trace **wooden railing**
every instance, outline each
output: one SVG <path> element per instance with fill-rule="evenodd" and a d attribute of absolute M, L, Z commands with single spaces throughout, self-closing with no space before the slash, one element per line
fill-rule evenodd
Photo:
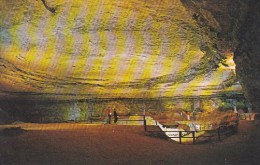
<path fill-rule="evenodd" d="M 118 119 L 119 123 L 121 121 L 127 121 L 125 122 L 132 121 L 143 121 L 144 129 L 146 132 L 147 130 L 146 116 L 144 115 L 120 115 L 120 117 L 125 117 L 129 117 L 127 120 L 127 118 L 126 119 L 120 118 Z M 141 119 L 129 119 L 131 116 L 140 116 L 143 118 Z"/>
<path fill-rule="evenodd" d="M 121 114 L 118 115 L 119 117 L 117 122 L 124 121 L 128 122 L 129 120 L 129 122 L 134 121 L 142 121 L 144 126 L 144 128 L 145 132 L 147 129 L 147 125 L 145 115 L 119 115 Z M 107 119 L 107 117 L 97 116 L 93 116 L 89 117 L 90 124 L 91 123 L 94 121 L 100 121 L 100 122 L 106 119 Z M 128 119 L 133 116 L 140 116 L 143 118 L 141 119 Z M 111 116 L 111 122 L 114 118 L 114 116 Z"/>
<path fill-rule="evenodd" d="M 216 137 L 220 142 L 222 138 L 220 137 L 225 136 L 227 136 L 229 134 L 234 134 L 237 130 L 237 125 L 221 125 L 216 129 L 212 130 L 208 130 L 192 131 L 158 131 L 151 131 L 149 130 L 147 131 L 152 133 L 155 132 L 159 133 L 174 132 L 179 133 L 179 135 L 178 137 L 174 136 L 167 136 L 166 134 L 167 138 L 173 139 L 172 138 L 178 139 L 180 144 L 181 144 L 183 140 L 182 139 L 192 138 L 192 143 L 195 144 L 197 139 L 202 138 L 207 138 Z M 205 134 L 212 134 L 210 135 L 203 135 L 196 137 L 196 133 L 198 133 L 199 132 L 205 132 Z M 186 136 L 188 135 L 192 134 L 191 135 L 193 136 Z"/>
<path fill-rule="evenodd" d="M 238 113 L 239 119 L 242 120 L 254 120 L 254 118 L 257 113 Z"/>

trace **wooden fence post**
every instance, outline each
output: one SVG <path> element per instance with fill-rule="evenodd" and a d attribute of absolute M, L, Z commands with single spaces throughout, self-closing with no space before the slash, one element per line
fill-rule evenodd
<path fill-rule="evenodd" d="M 179 141 L 180 145 L 182 142 L 181 141 L 182 135 L 182 131 L 179 131 Z"/>
<path fill-rule="evenodd" d="M 193 131 L 192 134 L 193 140 L 193 144 L 195 144 L 195 131 Z"/>
<path fill-rule="evenodd" d="M 147 131 L 146 120 L 145 115 L 143 116 L 144 118 L 144 130 Z"/>

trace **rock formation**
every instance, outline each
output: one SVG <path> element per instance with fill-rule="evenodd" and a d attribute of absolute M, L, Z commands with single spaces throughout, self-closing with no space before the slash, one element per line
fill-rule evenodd
<path fill-rule="evenodd" d="M 8 0 L 2 0 L 0 8 L 0 93 L 2 109 L 19 109 L 19 113 L 32 111 L 39 116 L 47 103 L 57 106 L 61 102 L 73 109 L 74 103 L 83 100 L 129 98 L 144 98 L 149 99 L 185 97 L 194 98 L 206 97 L 239 96 L 243 93 L 253 105 L 255 110 L 259 110 L 260 97 L 259 70 L 259 2 L 255 0 L 161 0 L 157 1 L 147 0 L 89 0 L 69 1 L 71 0 L 51 1 L 47 0 L 43 1 L 26 0 L 22 1 Z M 34 102 L 33 106 L 28 106 L 30 101 Z M 20 107 L 12 105 L 17 103 Z M 22 105 L 28 109 L 24 110 Z"/>
<path fill-rule="evenodd" d="M 260 7 L 260 2 L 256 0 L 235 1 L 233 0 L 220 1 L 214 0 L 199 1 L 182 0 L 183 4 L 194 12 L 194 17 L 202 28 L 207 29 L 215 34 L 213 38 L 214 40 L 210 39 L 209 42 L 215 42 L 216 48 L 222 52 L 234 52 L 234 60 L 236 64 L 236 71 L 239 81 L 243 87 L 243 91 L 245 95 L 255 107 L 256 110 L 259 110 L 260 106 L 260 95 L 259 97 L 260 84 L 259 77 L 260 79 L 259 65 L 260 59 L 259 55 L 260 49 L 259 45 L 260 27 L 259 29 L 260 21 L 260 16 L 258 8 Z M 204 33 L 205 35 L 210 34 L 208 33 Z"/>

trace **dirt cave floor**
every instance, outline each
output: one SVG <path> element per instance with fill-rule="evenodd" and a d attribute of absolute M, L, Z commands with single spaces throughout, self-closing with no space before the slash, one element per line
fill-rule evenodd
<path fill-rule="evenodd" d="M 109 125 L 94 125 L 78 123 L 39 124 L 23 123 L 12 125 L 0 125 L 0 165 L 55 165 L 79 165 L 83 164 L 94 165 L 111 165 L 165 165 L 172 165 L 181 164 L 194 165 L 232 164 L 236 165 L 241 164 L 247 165 L 252 164 L 260 164 L 260 142 L 259 138 L 260 132 L 259 126 L 254 126 L 252 121 L 241 121 L 239 125 L 238 133 L 232 136 L 228 137 L 221 141 L 213 141 L 201 144 L 179 144 L 170 140 L 149 136 L 145 133 L 143 126 Z M 6 133 L 4 130 L 11 127 L 21 127 L 20 131 Z"/>

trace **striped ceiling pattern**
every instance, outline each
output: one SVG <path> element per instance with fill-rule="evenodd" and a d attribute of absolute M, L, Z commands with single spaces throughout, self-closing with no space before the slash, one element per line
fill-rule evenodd
<path fill-rule="evenodd" d="M 2 94 L 18 94 L 51 95 L 64 98 L 109 97 L 169 97 L 180 96 L 209 95 L 224 91 L 240 91 L 240 85 L 226 86 L 227 82 L 235 77 L 235 67 L 232 58 L 232 54 L 227 55 L 226 65 L 220 64 L 218 68 L 210 72 L 202 74 L 196 74 L 196 67 L 200 65 L 205 53 L 199 49 L 203 39 L 200 29 L 192 17 L 179 0 L 67 0 L 46 0 L 47 5 L 56 9 L 55 13 L 48 12 L 40 0 L 1 0 L 0 12 L 0 88 Z"/>

